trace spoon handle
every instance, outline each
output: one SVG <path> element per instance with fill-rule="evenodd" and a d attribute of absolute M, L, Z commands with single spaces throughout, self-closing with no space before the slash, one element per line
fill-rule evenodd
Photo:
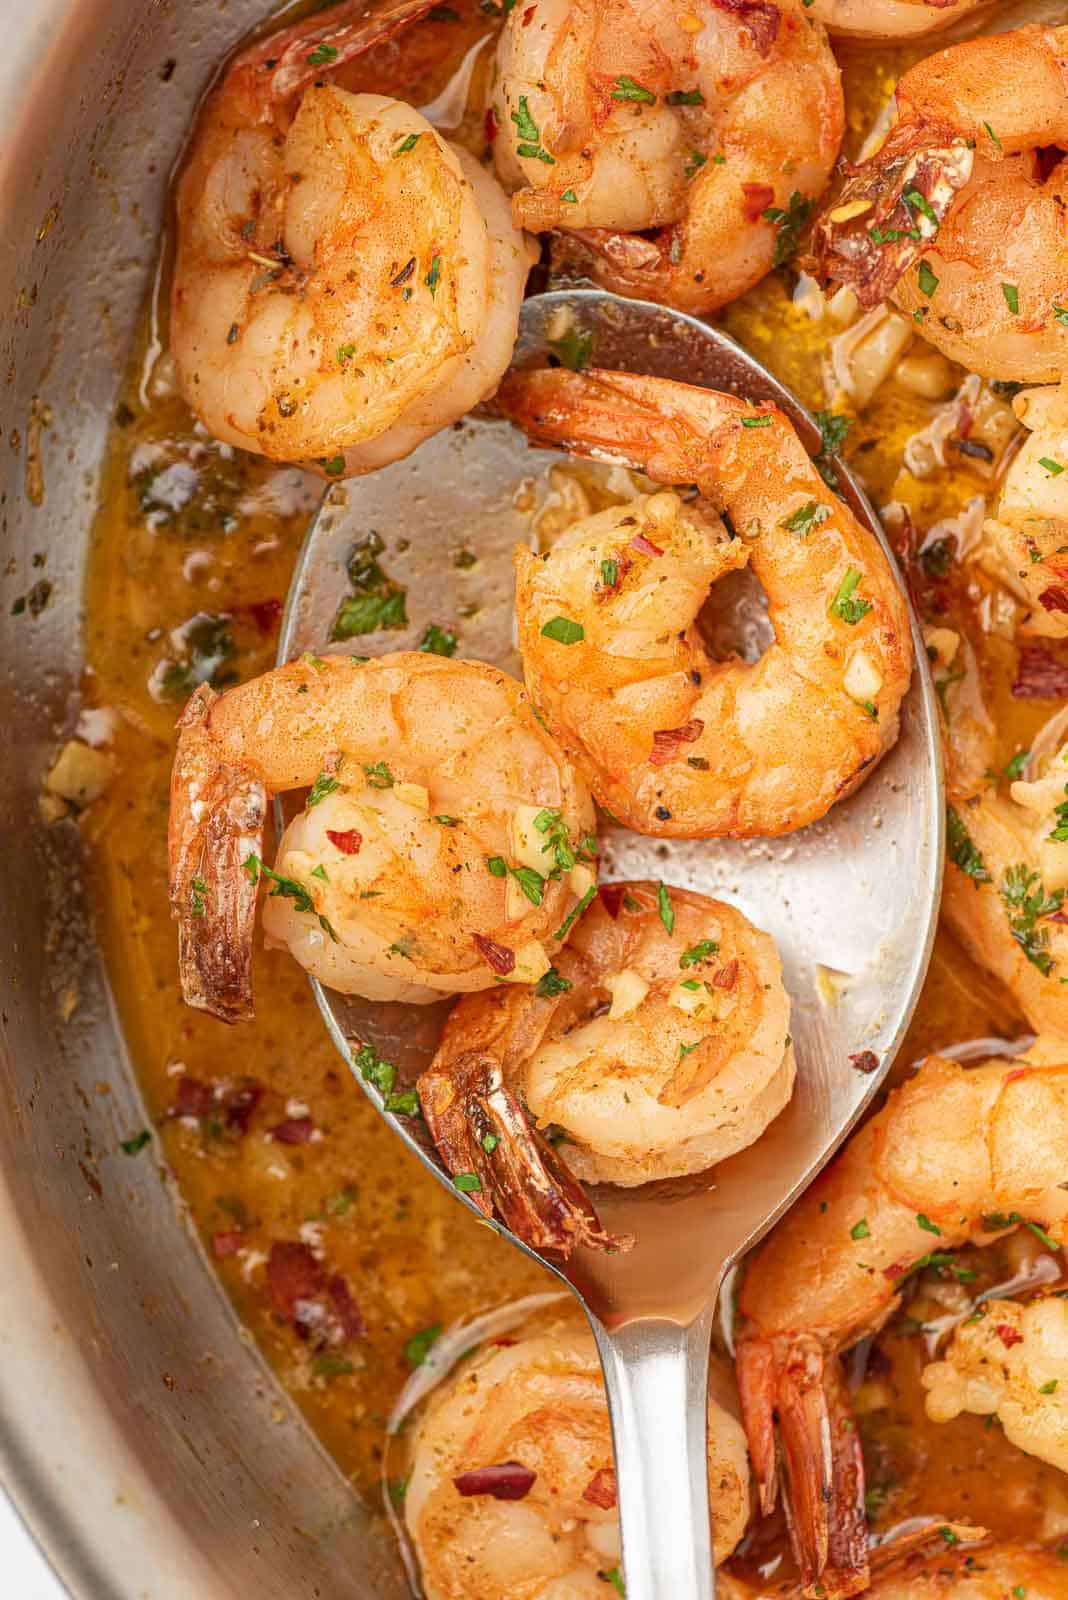
<path fill-rule="evenodd" d="M 593 1321 L 604 1372 L 612 1421 L 627 1600 L 713 1600 L 715 1592 L 707 1463 L 707 1407 L 709 1350 L 715 1298 L 688 1328 L 666 1320 L 641 1320 L 610 1331 Z"/>

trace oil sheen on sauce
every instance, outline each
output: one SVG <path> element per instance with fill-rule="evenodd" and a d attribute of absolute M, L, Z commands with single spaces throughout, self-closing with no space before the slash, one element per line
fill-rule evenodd
<path fill-rule="evenodd" d="M 237 1311 L 358 1493 L 377 1506 L 386 1417 L 433 1330 L 547 1286 L 543 1273 L 457 1207 L 382 1125 L 326 1037 L 304 976 L 287 954 L 257 950 L 258 1020 L 235 1030 L 185 1008 L 178 993 L 175 936 L 166 905 L 166 822 L 174 721 L 191 686 L 208 677 L 219 687 L 272 666 L 281 608 L 299 541 L 322 487 L 297 471 L 241 455 L 208 439 L 176 395 L 157 318 L 148 316 L 117 413 L 88 579 L 86 700 L 115 710 L 118 778 L 82 821 L 92 848 L 101 926 L 114 989 L 166 1157 Z M 998 1427 L 971 1416 L 937 1427 L 926 1422 L 918 1378 L 926 1352 L 921 1323 L 942 1313 L 956 1286 L 928 1273 L 874 1348 L 854 1395 L 868 1463 L 872 1525 L 883 1531 L 918 1513 L 972 1521 L 1015 1539 L 1068 1537 L 1068 1494 L 1061 1476 L 1008 1446 Z M 469 109 L 488 66 L 497 19 L 474 0 L 459 0 L 347 71 L 345 85 L 401 93 L 481 154 L 482 120 Z M 850 430 L 845 451 L 877 506 L 902 501 L 921 533 L 985 491 L 978 461 L 919 482 L 901 468 L 904 441 L 929 421 L 934 405 L 890 380 Z M 1024 747 L 1053 707 L 1011 696 L 1016 647 L 979 578 L 966 588 L 916 564 L 921 604 L 940 621 L 964 629 L 975 645 L 983 696 L 997 726 L 999 766 Z M 928 1051 L 969 1039 L 1018 1036 L 1024 1026 L 1012 1004 L 943 931 L 898 1073 Z M 777 273 L 727 312 L 725 326 L 815 408 L 825 404 L 820 373 L 828 335 L 791 299 L 794 273 Z M 909 57 L 843 50 L 852 153 Z M 1011 1277 L 1038 1244 L 1029 1234 L 971 1257 L 977 1288 Z M 778 1523 L 752 1534 L 739 1559 L 741 1566 L 786 1576 Z M 323 1328 L 310 1330 L 293 1308 L 301 1290 L 322 1306 Z M 384 529 L 381 562 L 388 568 L 391 531 Z"/>

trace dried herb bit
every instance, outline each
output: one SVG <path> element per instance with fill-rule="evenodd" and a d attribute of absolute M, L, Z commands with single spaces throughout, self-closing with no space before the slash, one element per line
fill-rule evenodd
<path fill-rule="evenodd" d="M 667 887 L 660 880 L 657 890 L 657 906 L 660 919 L 669 936 L 673 933 L 675 925 L 675 913 Z"/>
<path fill-rule="evenodd" d="M 368 785 L 373 788 L 385 790 L 393 787 L 395 782 L 394 776 L 385 762 L 381 760 L 375 763 L 363 765 L 363 769 Z"/>
<path fill-rule="evenodd" d="M 439 1323 L 419 1331 L 408 1340 L 404 1347 L 404 1355 L 408 1364 L 413 1370 L 424 1364 L 431 1350 L 443 1333 L 443 1325 Z"/>
<path fill-rule="evenodd" d="M 385 574 L 377 560 L 384 550 L 384 541 L 372 530 L 354 546 L 348 561 L 348 573 L 353 592 L 340 606 L 331 631 L 332 641 L 344 640 L 382 629 L 398 629 L 407 625 L 406 594 L 405 589 Z"/>
<path fill-rule="evenodd" d="M 418 646 L 418 651 L 446 657 L 454 656 L 458 642 L 458 635 L 450 630 L 441 628 L 433 623 L 428 625 Z"/>
<path fill-rule="evenodd" d="M 612 100 L 649 104 L 656 104 L 657 97 L 653 92 L 628 76 L 617 76 L 611 95 Z M 695 102 L 678 100 L 673 100 L 669 99 L 669 103 L 702 103 L 699 101 Z"/>
<path fill-rule="evenodd" d="M 306 808 L 309 809 L 317 805 L 330 794 L 337 791 L 341 786 L 338 780 L 325 771 L 321 771 L 317 776 L 309 792 L 306 802 Z"/>
<path fill-rule="evenodd" d="M 584 629 L 582 625 L 562 616 L 555 616 L 540 629 L 540 635 L 561 644 L 569 646 L 584 640 Z"/>
<path fill-rule="evenodd" d="M 786 530 L 795 533 L 802 541 L 816 528 L 822 525 L 831 515 L 830 508 L 815 501 L 810 501 L 800 507 L 781 521 L 780 526 Z"/>
<path fill-rule="evenodd" d="M 691 90 L 675 90 L 668 93 L 665 97 L 665 103 L 670 106 L 701 106 L 705 105 L 705 98 L 699 89 Z"/>
<path fill-rule="evenodd" d="M 308 64 L 314 66 L 329 65 L 336 61 L 339 53 L 338 49 L 327 43 L 321 43 L 307 57 Z"/>
<path fill-rule="evenodd" d="M 1057 824 L 1047 837 L 1052 842 L 1068 842 L 1068 784 L 1066 784 L 1064 791 L 1066 798 L 1059 803 L 1054 809 L 1054 813 L 1057 819 Z"/>
<path fill-rule="evenodd" d="M 688 948 L 679 959 L 679 968 L 689 968 L 705 962 L 719 951 L 719 945 L 715 940 L 705 939 Z"/>
<path fill-rule="evenodd" d="M 273 884 L 270 897 L 283 897 L 291 899 L 297 912 L 315 916 L 323 929 L 335 943 L 339 942 L 336 934 L 327 918 L 318 913 L 309 890 L 297 880 L 280 875 L 268 866 L 253 852 L 241 863 L 254 885 L 261 880 Z"/>
<path fill-rule="evenodd" d="M 549 364 L 561 365 L 571 371 L 579 371 L 588 366 L 591 359 L 593 340 L 593 336 L 591 332 L 570 326 L 560 338 L 549 341 L 549 347 L 553 353 Z"/>
<path fill-rule="evenodd" d="M 223 671 L 238 653 L 230 629 L 231 617 L 227 614 L 198 613 L 177 630 L 173 637 L 179 641 L 183 654 L 179 660 L 169 659 L 160 663 L 153 675 L 150 686 L 163 701 L 185 700 L 200 683 L 209 683 L 218 688 L 236 676 L 228 669 Z"/>
<path fill-rule="evenodd" d="M 553 998 L 568 991 L 572 986 L 571 981 L 561 976 L 555 967 L 551 967 L 538 981 L 534 990 L 537 997 L 546 999 Z"/>
<path fill-rule="evenodd" d="M 530 158 L 539 160 L 546 164 L 555 164 L 555 159 L 541 144 L 540 131 L 529 110 L 528 100 L 527 96 L 519 96 L 518 111 L 510 114 L 518 135 L 517 154 L 522 158 Z"/>
<path fill-rule="evenodd" d="M 814 418 L 821 434 L 821 448 L 814 460 L 814 464 L 829 488 L 838 489 L 838 479 L 831 459 L 838 454 L 853 423 L 851 419 L 836 413 L 827 411 L 816 411 Z"/>
<path fill-rule="evenodd" d="M 951 863 L 978 885 L 992 881 L 981 854 L 971 837 L 960 815 L 954 807 L 948 805 L 946 814 L 947 834 L 947 854 Z"/>
<path fill-rule="evenodd" d="M 803 198 L 796 189 L 790 196 L 786 208 L 768 207 L 761 214 L 763 219 L 778 228 L 772 265 L 777 267 L 786 263 L 795 255 L 798 246 L 800 232 L 812 210 L 814 201 Z"/>
<path fill-rule="evenodd" d="M 148 1129 L 143 1129 L 129 1138 L 121 1141 L 121 1148 L 126 1155 L 133 1156 L 137 1154 L 150 1143 L 151 1135 Z"/>
<path fill-rule="evenodd" d="M 1050 894 L 1045 892 L 1038 872 L 1030 870 L 1021 863 L 1006 868 L 1000 887 L 1000 891 L 1009 921 L 1010 933 L 1028 960 L 1046 977 L 1053 968 L 1053 959 L 1048 950 L 1049 938 L 1048 930 L 1036 926 L 1040 921 L 1060 910 L 1065 890 L 1059 889 Z"/>
<path fill-rule="evenodd" d="M 872 604 L 856 592 L 861 579 L 861 574 L 857 569 L 848 568 L 831 603 L 830 609 L 834 615 L 847 624 L 855 627 L 872 609 Z"/>

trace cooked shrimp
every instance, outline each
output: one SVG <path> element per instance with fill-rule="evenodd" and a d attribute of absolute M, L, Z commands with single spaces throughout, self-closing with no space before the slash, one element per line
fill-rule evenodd
<path fill-rule="evenodd" d="M 686 505 L 674 491 L 643 498 L 584 519 L 542 558 L 517 550 L 517 612 L 526 679 L 533 699 L 612 815 L 642 833 L 681 837 L 776 835 L 798 828 L 821 816 L 859 783 L 897 738 L 899 706 L 910 676 L 911 651 L 907 605 L 879 545 L 820 479 L 789 423 L 776 408 L 668 381 L 617 372 L 579 374 L 558 370 L 511 374 L 500 391 L 503 409 L 538 442 L 639 467 L 657 483 L 695 484 L 705 500 Z M 756 664 L 714 661 L 703 644 L 695 622 L 710 587 L 723 574 L 748 564 L 763 585 L 775 640 Z"/>
<path fill-rule="evenodd" d="M 494 109 L 496 170 L 513 197 L 512 216 L 520 228 L 567 230 L 589 249 L 589 269 L 598 281 L 621 294 L 654 299 L 697 313 L 709 312 L 747 291 L 796 241 L 797 229 L 828 180 L 844 131 L 844 105 L 839 73 L 822 28 L 807 17 L 767 1 L 696 0 L 680 9 L 655 1 L 540 0 L 511 10 L 499 41 Z"/>
<path fill-rule="evenodd" d="M 917 1552 L 900 1559 L 885 1546 L 872 1550 L 873 1583 L 865 1592 L 869 1600 L 1006 1600 L 1026 1596 L 1026 1600 L 1065 1600 L 1065 1564 L 1058 1552 L 1020 1545 L 975 1546 L 968 1537 L 970 1530 L 955 1524 L 940 1524 Z M 724 1572 L 719 1578 L 717 1594 L 722 1593 L 722 1600 L 793 1600 L 793 1596 L 778 1583 L 752 1586 Z M 875 1575 L 876 1562 L 881 1570 Z"/>
<path fill-rule="evenodd" d="M 1014 397 L 1013 409 L 1030 432 L 1004 475 L 996 514 L 984 523 L 984 540 L 989 564 L 1030 611 L 1019 626 L 1026 633 L 1056 637 L 1068 637 L 1068 481 L 1062 483 L 1068 463 L 1068 394 L 1061 387 L 1027 390 Z"/>
<path fill-rule="evenodd" d="M 526 1106 L 540 1131 L 555 1129 L 564 1166 L 581 1180 L 629 1185 L 701 1171 L 752 1143 L 787 1103 L 794 1083 L 794 1059 L 789 1037 L 790 1007 L 774 942 L 732 907 L 689 891 L 650 883 L 625 883 L 603 887 L 545 980 L 536 987 L 467 997 L 450 1014 L 435 1061 L 419 1083 L 425 1118 L 451 1171 L 479 1173 L 482 1189 L 474 1197 L 488 1216 L 496 1205 L 507 1222 L 536 1248 L 567 1249 L 570 1241 L 557 1220 L 564 1201 L 539 1159 L 544 1141 L 516 1143 L 512 1133 Z M 507 1119 L 497 1109 L 511 1101 Z"/>
<path fill-rule="evenodd" d="M 1032 383 L 1056 380 L 1068 364 L 1068 241 L 1063 222 L 1068 195 L 1068 166 L 1057 147 L 1068 146 L 1068 101 L 1063 81 L 1068 64 L 1068 29 L 1030 26 L 962 43 L 928 57 L 903 75 L 896 90 L 897 122 L 881 149 L 858 168 L 818 232 L 817 254 L 828 276 L 853 286 L 864 306 L 889 296 L 921 323 L 925 338 L 971 370 L 990 377 Z"/>
<path fill-rule="evenodd" d="M 363 472 L 402 456 L 491 393 L 510 359 L 532 246 L 512 225 L 506 198 L 491 176 L 465 151 L 441 138 L 413 108 L 380 95 L 347 93 L 323 77 L 428 10 L 427 0 L 391 0 L 369 16 L 365 0 L 347 2 L 261 40 L 234 59 L 201 111 L 178 188 L 171 341 L 183 395 L 197 415 L 219 439 L 275 459 L 300 461 L 332 477 Z"/>
<path fill-rule="evenodd" d="M 825 26 L 832 35 L 875 41 L 900 42 L 947 30 L 958 22 L 991 4 L 991 0 L 924 0 L 812 0 L 806 13 Z"/>
<path fill-rule="evenodd" d="M 603 1600 L 614 1592 L 605 1575 L 619 1570 L 621 1550 L 610 1427 L 601 1371 L 592 1334 L 572 1316 L 482 1347 L 432 1399 L 414 1435 L 404 1506 L 405 1521 L 419 1559 L 426 1600 Z M 748 1471 L 743 1431 L 731 1411 L 726 1376 L 714 1366 L 709 1407 L 708 1464 L 715 1511 L 714 1548 L 716 1562 L 726 1559 L 740 1539 L 748 1516 Z"/>
<path fill-rule="evenodd" d="M 582 780 L 540 726 L 519 684 L 486 664 L 401 652 L 360 664 L 354 658 L 306 656 L 219 695 L 202 685 L 182 715 L 171 789 L 171 906 L 179 924 L 181 977 L 187 1002 L 231 1022 L 251 1018 L 251 954 L 258 879 L 273 885 L 264 906 L 264 929 L 318 979 L 343 992 L 418 1003 L 499 982 L 534 982 L 547 970 L 577 903 L 591 882 L 596 849 L 592 803 Z M 575 866 L 515 869 L 515 820 L 530 800 L 550 811 Z M 267 797 L 310 787 L 305 808 L 285 830 L 272 871 L 260 861 Z"/>
<path fill-rule="evenodd" d="M 763 1507 L 769 1511 L 777 1496 L 776 1418 L 788 1477 L 792 1536 L 806 1583 L 819 1582 L 827 1596 L 859 1593 L 867 1584 L 868 1560 L 862 1457 L 836 1354 L 880 1326 L 895 1309 L 898 1291 L 918 1264 L 969 1241 L 982 1242 L 1023 1220 L 1038 1222 L 1058 1240 L 1068 1240 L 1068 1065 L 1039 1066 L 1022 1057 L 966 1068 L 932 1056 L 823 1172 L 751 1261 L 742 1287 L 737 1367 L 746 1428 Z"/>
<path fill-rule="evenodd" d="M 956 1329 L 942 1359 L 927 1366 L 922 1374 L 928 1416 L 935 1422 L 946 1422 L 965 1412 L 998 1418 L 1010 1443 L 1068 1473 L 1068 1301 L 1051 1294 L 1022 1303 L 1011 1300 L 986 1300 Z"/>
<path fill-rule="evenodd" d="M 1068 988 L 1061 980 L 1068 972 L 1068 915 L 1062 909 L 1068 884 L 1068 743 L 1060 743 L 1048 758 L 1031 758 L 1025 778 L 1011 782 L 1008 796 L 992 788 L 950 807 L 948 822 L 948 861 L 943 900 L 944 915 L 973 958 L 1005 983 L 1036 1030 L 1068 1038 Z"/>

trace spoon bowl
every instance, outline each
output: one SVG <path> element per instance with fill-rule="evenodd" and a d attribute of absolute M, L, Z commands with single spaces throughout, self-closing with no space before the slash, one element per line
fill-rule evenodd
<path fill-rule="evenodd" d="M 540 1256 L 497 1222 L 496 1230 L 568 1284 L 588 1315 L 601 1353 L 611 1409 L 628 1600 L 710 1600 L 714 1590 L 705 1452 L 707 1355 L 718 1293 L 726 1270 L 763 1236 L 822 1167 L 872 1099 L 904 1035 L 926 972 L 937 919 L 943 856 L 944 803 L 938 718 L 921 636 L 913 620 L 916 669 L 903 705 L 899 740 L 859 790 L 810 827 L 776 839 L 665 842 L 606 825 L 601 832 L 601 879 L 661 879 L 732 903 L 777 941 L 790 998 L 798 1080 L 791 1102 L 755 1144 L 705 1174 L 630 1190 L 601 1186 L 589 1191 L 606 1230 L 636 1237 L 633 1250 L 611 1255 L 580 1248 L 566 1263 Z M 406 587 L 411 619 L 405 629 L 373 636 L 371 651 L 416 648 L 431 625 L 456 628 L 460 655 L 482 659 L 522 676 L 514 642 L 511 547 L 534 539 L 532 511 L 559 489 L 559 453 L 533 449 L 512 425 L 488 415 L 472 417 L 426 442 L 408 459 L 330 491 L 309 532 L 293 578 L 278 656 L 368 649 L 364 639 L 337 641 L 353 549 L 382 541 L 390 577 Z M 813 457 L 821 450 L 820 430 L 795 397 L 728 336 L 685 314 L 581 288 L 534 295 L 524 305 L 515 365 L 544 365 L 567 328 L 589 348 L 591 364 L 683 381 L 779 405 Z M 327 1028 L 349 1065 L 362 1042 L 396 1065 L 400 1085 L 411 1085 L 433 1055 L 449 1002 L 423 1007 L 367 1002 L 313 985 Z M 464 1205 L 422 1122 L 384 1113 L 399 1136 Z M 874 513 L 846 467 L 835 460 L 840 494 L 897 567 Z M 355 1074 L 380 1111 L 382 1096 Z"/>

